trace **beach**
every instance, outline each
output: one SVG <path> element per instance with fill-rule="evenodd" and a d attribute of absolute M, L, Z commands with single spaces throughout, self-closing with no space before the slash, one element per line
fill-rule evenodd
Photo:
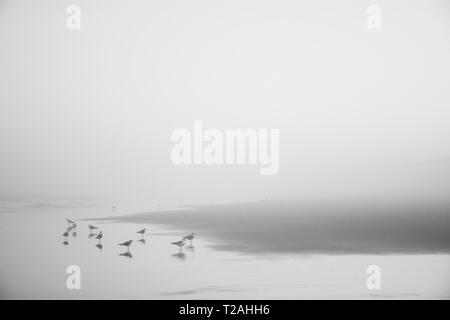
<path fill-rule="evenodd" d="M 425 239 L 422 234 L 414 241 L 414 226 L 419 225 L 419 218 L 409 219 L 404 236 L 412 241 L 407 247 L 401 240 L 396 246 L 395 238 L 386 237 L 372 220 L 368 221 L 373 233 L 367 235 L 370 240 L 364 241 L 366 230 L 362 229 L 350 235 L 344 227 L 348 241 L 360 240 L 358 244 L 334 243 L 335 251 L 329 241 L 338 238 L 339 229 L 324 228 L 323 216 L 305 218 L 296 220 L 280 210 L 276 221 L 262 214 L 259 221 L 255 216 L 265 208 L 269 211 L 280 204 L 276 202 L 258 202 L 226 205 L 174 208 L 137 214 L 133 213 L 111 216 L 111 209 L 106 207 L 46 208 L 38 212 L 32 210 L 10 213 L 2 212 L 0 235 L 2 254 L 0 269 L 0 298 L 5 299 L 265 299 L 449 299 L 450 257 L 441 230 L 448 228 L 446 216 L 435 213 L 434 232 Z M 382 271 L 382 290 L 368 290 L 366 283 L 368 265 L 378 265 Z M 81 268 L 81 290 L 69 290 L 66 285 L 67 269 L 72 264 Z M 192 244 L 188 241 L 182 251 L 170 243 L 191 232 L 195 234 Z M 88 224 L 94 224 L 103 231 L 102 248 L 98 248 L 99 241 L 89 235 Z M 66 239 L 61 235 L 67 226 L 66 217 L 76 220 L 76 236 L 71 235 Z M 302 230 L 310 229 L 311 240 L 305 242 L 305 232 L 289 232 L 290 228 L 298 229 L 300 222 L 307 223 Z M 377 225 L 396 227 L 401 224 L 398 217 Z M 130 239 L 135 240 L 129 251 L 117 244 Z M 145 226 L 149 231 L 141 238 L 136 232 Z M 258 234 L 266 234 L 273 244 L 258 238 Z M 219 214 L 223 210 L 228 210 L 228 215 Z M 295 204 L 285 204 L 287 209 Z M 315 220 L 316 230 L 311 229 Z M 386 241 L 377 240 L 381 235 Z M 425 229 L 433 226 L 425 224 Z"/>

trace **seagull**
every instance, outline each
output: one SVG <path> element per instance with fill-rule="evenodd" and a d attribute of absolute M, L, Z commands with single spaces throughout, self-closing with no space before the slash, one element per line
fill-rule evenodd
<path fill-rule="evenodd" d="M 190 240 L 190 241 L 192 245 L 192 241 L 194 238 L 194 233 L 192 233 L 188 235 L 183 237 L 184 240 Z"/>
<path fill-rule="evenodd" d="M 146 230 L 146 229 L 145 228 L 135 233 L 141 234 L 142 238 L 144 234 L 145 234 Z"/>
<path fill-rule="evenodd" d="M 102 237 L 103 237 L 102 232 L 101 230 L 100 232 L 96 237 L 97 240 L 101 241 Z"/>
<path fill-rule="evenodd" d="M 89 223 L 88 227 L 91 232 L 96 229 L 97 229 L 99 228 L 94 226 L 90 224 Z"/>
<path fill-rule="evenodd" d="M 133 240 L 129 240 L 127 241 L 126 241 L 122 243 L 118 244 L 121 246 L 124 246 L 128 248 L 129 250 L 129 248 L 133 242 Z"/>
<path fill-rule="evenodd" d="M 171 244 L 178 246 L 180 249 L 181 252 L 183 245 L 184 247 L 185 241 L 183 238 L 182 240 L 174 242 L 171 242 Z"/>

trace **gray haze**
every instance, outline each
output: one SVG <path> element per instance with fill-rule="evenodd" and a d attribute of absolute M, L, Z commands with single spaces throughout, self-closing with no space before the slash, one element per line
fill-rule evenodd
<path fill-rule="evenodd" d="M 174 204 L 248 200 L 270 197 L 328 196 L 341 194 L 360 195 L 377 193 L 415 195 L 448 194 L 450 166 L 450 6 L 448 1 L 308 1 L 204 0 L 182 1 L 47 1 L 0 0 L 0 193 L 67 194 L 133 200 L 150 199 L 156 202 Z M 260 176 L 257 166 L 174 166 L 170 160 L 171 132 L 177 128 L 191 129 L 194 120 L 202 120 L 205 128 L 280 128 L 280 170 L 277 176 Z M 366 9 L 369 4 L 378 4 L 382 11 L 382 30 L 372 32 L 366 28 Z M 71 3 L 81 6 L 81 31 L 71 31 L 66 28 L 67 8 Z"/>

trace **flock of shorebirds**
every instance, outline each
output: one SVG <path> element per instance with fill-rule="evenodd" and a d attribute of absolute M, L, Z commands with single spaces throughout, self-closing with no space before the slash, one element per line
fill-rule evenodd
<path fill-rule="evenodd" d="M 89 224 L 88 223 L 89 234 L 89 238 L 95 237 L 97 239 L 97 243 L 96 247 L 100 250 L 102 250 L 103 246 L 101 242 L 103 235 L 103 231 L 99 230 L 98 231 L 99 227 Z M 68 224 L 66 231 L 62 235 L 64 238 L 63 244 L 68 246 L 68 238 L 71 233 L 73 237 L 77 237 L 77 225 L 74 221 L 70 219 L 66 219 Z M 190 233 L 178 241 L 170 242 L 173 245 L 178 246 L 180 252 L 174 256 L 180 257 L 182 250 L 185 245 L 187 240 L 189 240 L 192 248 L 192 242 L 194 238 L 194 233 Z M 124 256 L 131 258 L 132 256 L 129 250 L 134 241 L 130 239 L 117 245 L 128 248 L 126 252 L 119 255 Z M 144 236 L 147 230 L 148 229 L 144 228 L 136 232 L 142 237 L 138 241 L 145 244 Z"/>

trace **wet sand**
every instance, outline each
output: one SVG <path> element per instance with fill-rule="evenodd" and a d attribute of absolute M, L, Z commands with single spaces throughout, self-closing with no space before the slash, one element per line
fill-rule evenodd
<path fill-rule="evenodd" d="M 28 205 L 22 212 L 0 213 L 0 247 L 2 251 L 2 262 L 0 266 L 0 299 L 344 299 L 449 299 L 449 253 L 418 254 L 410 246 L 411 254 L 339 254 L 328 246 L 313 246 L 312 241 L 303 246 L 289 246 L 283 237 L 295 237 L 294 229 L 303 221 L 310 223 L 311 235 L 326 222 L 308 215 L 301 219 L 287 215 L 285 219 L 271 219 L 272 212 L 280 203 L 259 203 L 200 207 L 109 218 L 101 218 L 112 214 L 110 206 L 54 210 L 52 206 L 42 211 L 30 212 Z M 382 273 L 382 290 L 369 291 L 366 286 L 367 266 L 374 264 L 380 266 Z M 81 290 L 70 290 L 66 287 L 67 269 L 71 264 L 81 267 L 82 281 Z M 197 233 L 192 245 L 188 243 L 182 251 L 170 244 L 192 230 Z M 100 244 L 89 232 L 88 223 L 95 224 L 105 234 Z M 78 227 L 66 238 L 61 235 L 67 228 L 66 217 L 76 221 Z M 129 239 L 136 241 L 128 251 L 117 245 Z M 271 245 L 258 228 L 262 228 L 274 239 Z M 148 233 L 143 238 L 135 232 L 148 227 Z M 282 229 L 286 229 L 275 238 L 271 231 Z M 274 214 L 293 212 L 286 203 L 286 209 Z M 436 237 L 428 237 L 430 245 L 436 243 Z M 444 230 L 444 220 L 432 219 L 437 224 L 441 223 Z M 335 220 L 329 220 L 328 225 L 337 225 Z M 265 216 L 256 217 L 259 212 L 265 212 Z M 255 242 L 256 236 L 260 237 L 262 243 Z M 325 247 L 331 254 L 320 252 Z M 326 238 L 323 232 L 321 238 L 332 239 L 330 235 Z M 358 238 L 353 233 L 349 239 Z M 131 221 L 148 221 L 152 223 L 136 222 Z M 364 238 L 360 230 L 359 238 Z"/>
<path fill-rule="evenodd" d="M 226 250 L 257 254 L 297 253 L 310 254 L 419 254 L 450 253 L 450 203 L 441 201 L 415 203 L 396 201 L 334 201 L 291 202 L 267 201 L 233 204 L 185 207 L 167 211 L 141 213 L 128 215 L 93 219 L 97 221 L 161 225 L 166 228 L 193 232 L 207 238 L 215 250 Z"/>

